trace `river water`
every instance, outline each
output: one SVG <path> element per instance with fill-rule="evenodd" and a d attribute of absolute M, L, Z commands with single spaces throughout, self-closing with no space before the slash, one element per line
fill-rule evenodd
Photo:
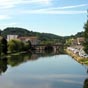
<path fill-rule="evenodd" d="M 1 59 L 0 60 L 0 88 L 88 88 L 88 83 L 87 66 L 85 66 L 75 61 L 71 56 L 64 54 L 55 55 L 53 54 L 50 55 L 46 54 L 27 54 L 23 55 L 23 54 L 21 55 L 14 55 L 7 58 Z"/>

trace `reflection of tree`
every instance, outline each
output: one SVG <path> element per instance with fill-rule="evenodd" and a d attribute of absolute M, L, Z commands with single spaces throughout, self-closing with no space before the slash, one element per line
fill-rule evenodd
<path fill-rule="evenodd" d="M 35 52 L 34 54 L 28 53 L 16 55 L 12 55 L 7 58 L 0 58 L 0 74 L 6 71 L 7 69 L 7 64 L 13 67 L 16 66 L 17 66 L 25 62 L 30 61 L 34 61 L 38 59 L 40 58 L 38 57 L 44 57 L 56 55 L 54 52 L 45 52 L 47 53 L 43 52 L 37 52 L 39 53 Z"/>
<path fill-rule="evenodd" d="M 7 58 L 3 58 L 1 59 L 0 57 L 0 74 L 4 73 L 7 69 Z"/>
<path fill-rule="evenodd" d="M 17 66 L 23 63 L 28 61 L 32 61 L 36 60 L 40 57 L 43 57 L 56 55 L 55 52 L 45 52 L 47 53 L 43 52 L 44 53 L 40 52 L 42 53 L 38 52 L 38 54 L 36 50 L 34 54 L 28 53 L 16 55 L 13 55 L 9 57 L 8 58 L 7 60 L 9 61 L 7 61 L 9 65 L 13 67 L 16 66 Z"/>
<path fill-rule="evenodd" d="M 85 79 L 83 88 L 88 88 L 88 78 L 86 79 Z"/>
<path fill-rule="evenodd" d="M 12 66 L 13 67 L 18 65 L 22 63 L 27 61 L 27 60 L 31 58 L 31 54 L 27 55 L 21 55 L 23 54 L 19 55 L 12 55 L 12 56 L 8 58 L 8 64 Z"/>
<path fill-rule="evenodd" d="M 58 50 L 54 51 L 55 50 L 51 50 L 45 49 L 47 50 L 37 50 L 34 52 L 33 53 L 38 55 L 40 57 L 44 57 L 57 55 L 61 54 L 66 54 L 64 52 L 62 53 Z"/>

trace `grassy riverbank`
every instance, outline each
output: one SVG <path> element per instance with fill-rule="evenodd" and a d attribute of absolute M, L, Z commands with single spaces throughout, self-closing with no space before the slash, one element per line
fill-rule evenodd
<path fill-rule="evenodd" d="M 26 51 L 23 51 L 19 52 L 9 53 L 5 55 L 4 54 L 0 56 L 0 58 L 5 58 L 9 57 L 13 55 L 18 55 L 23 54 L 28 52 Z M 30 53 L 32 52 L 30 51 L 29 51 Z"/>
<path fill-rule="evenodd" d="M 78 62 L 82 64 L 84 64 L 88 65 L 88 58 L 84 58 L 79 56 L 80 55 L 75 54 L 69 50 L 66 49 L 66 51 L 65 49 L 66 53 L 70 55 L 71 57 L 72 55 L 72 59 L 73 58 Z"/>

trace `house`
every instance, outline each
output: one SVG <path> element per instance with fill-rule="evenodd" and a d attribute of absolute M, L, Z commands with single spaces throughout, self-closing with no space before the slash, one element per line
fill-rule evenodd
<path fill-rule="evenodd" d="M 18 39 L 18 35 L 7 35 L 7 41 L 9 42 L 11 40 Z"/>
<path fill-rule="evenodd" d="M 39 41 L 37 37 L 36 36 L 32 36 L 30 37 L 19 37 L 18 39 L 24 42 L 30 41 L 32 45 L 40 44 L 39 43 Z"/>
<path fill-rule="evenodd" d="M 79 37 L 78 39 L 77 37 L 78 44 L 80 45 L 84 43 L 85 39 L 83 37 Z"/>
<path fill-rule="evenodd" d="M 20 41 L 25 42 L 30 41 L 32 45 L 35 45 L 39 43 L 39 41 L 37 37 L 36 36 L 26 37 L 18 37 L 18 35 L 7 35 L 7 41 L 10 42 L 8 41 L 17 39 L 22 40 Z"/>
<path fill-rule="evenodd" d="M 85 41 L 83 37 L 79 37 L 77 38 L 72 40 L 72 45 L 82 45 L 84 42 Z"/>

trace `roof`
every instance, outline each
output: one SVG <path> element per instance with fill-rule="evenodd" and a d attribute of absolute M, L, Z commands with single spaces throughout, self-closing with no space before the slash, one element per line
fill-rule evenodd
<path fill-rule="evenodd" d="M 19 39 L 37 39 L 37 37 L 33 37 L 35 36 L 31 37 L 19 37 Z"/>

